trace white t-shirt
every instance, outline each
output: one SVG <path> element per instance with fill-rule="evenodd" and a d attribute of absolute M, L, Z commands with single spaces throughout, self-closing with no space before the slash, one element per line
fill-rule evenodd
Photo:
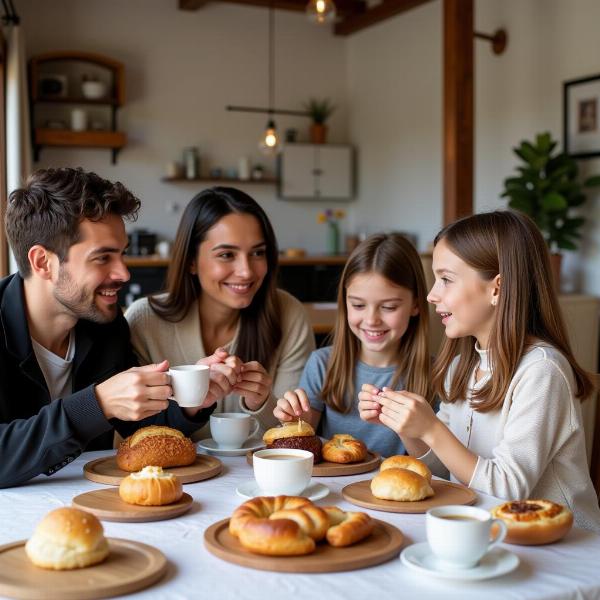
<path fill-rule="evenodd" d="M 48 350 L 31 337 L 34 352 L 41 370 L 43 374 L 52 400 L 63 397 L 72 393 L 72 365 L 75 352 L 75 339 L 74 332 L 70 331 L 68 348 L 64 359 Z"/>

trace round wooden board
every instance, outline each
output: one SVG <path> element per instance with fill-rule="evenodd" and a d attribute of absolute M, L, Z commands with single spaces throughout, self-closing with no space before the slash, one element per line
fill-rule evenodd
<path fill-rule="evenodd" d="M 336 463 L 324 461 L 313 466 L 312 477 L 325 477 L 346 476 L 360 474 L 375 470 L 379 465 L 381 461 L 381 457 L 377 452 L 368 451 L 367 458 L 363 461 L 356 463 Z M 249 451 L 246 455 L 248 464 L 252 466 L 253 455 L 254 451 Z"/>
<path fill-rule="evenodd" d="M 204 539 L 206 548 L 214 555 L 226 561 L 243 566 L 268 571 L 300 573 L 319 573 L 345 571 L 358 569 L 379 564 L 398 556 L 403 543 L 403 536 L 400 530 L 390 524 L 375 519 L 375 528 L 370 536 L 351 546 L 336 549 L 325 542 L 318 543 L 315 552 L 304 556 L 276 557 L 254 554 L 243 548 L 237 539 L 230 534 L 228 529 L 229 519 L 225 519 L 214 524 L 205 531 Z"/>
<path fill-rule="evenodd" d="M 185 492 L 179 501 L 168 505 L 158 506 L 142 506 L 126 503 L 120 498 L 118 488 L 110 487 L 83 493 L 72 499 L 73 506 L 91 513 L 100 519 L 108 521 L 125 522 L 146 522 L 170 519 L 182 515 L 190 509 L 193 503 L 193 498 Z"/>
<path fill-rule="evenodd" d="M 127 594 L 150 586 L 162 577 L 166 572 L 168 563 L 162 552 L 152 546 L 135 541 L 116 538 L 108 538 L 110 553 L 106 560 L 99 564 L 79 569 L 60 571 L 49 570 L 37 567 L 30 562 L 24 550 L 26 539 L 0 546 L 0 595 L 19 599 L 46 600 L 54 598 L 62 600 L 89 600 Z"/>
<path fill-rule="evenodd" d="M 179 467 L 170 467 L 163 469 L 178 476 L 183 484 L 196 482 L 211 478 L 219 474 L 222 469 L 222 464 L 220 460 L 212 456 L 197 454 L 195 462 L 187 466 Z M 98 459 L 85 464 L 83 468 L 84 476 L 88 479 L 97 483 L 118 486 L 124 477 L 128 476 L 131 473 L 118 468 L 115 455 Z"/>
<path fill-rule="evenodd" d="M 424 513 L 429 509 L 437 506 L 450 505 L 470 505 L 476 501 L 478 495 L 472 490 L 462 485 L 442 480 L 432 480 L 431 485 L 435 493 L 433 497 L 414 502 L 404 502 L 379 499 L 372 495 L 370 488 L 371 480 L 363 480 L 345 486 L 342 490 L 342 494 L 345 499 L 353 504 L 363 507 L 387 512 L 406 513 Z"/>

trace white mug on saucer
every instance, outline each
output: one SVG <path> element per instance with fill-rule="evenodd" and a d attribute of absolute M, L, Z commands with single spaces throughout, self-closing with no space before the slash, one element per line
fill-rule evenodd
<path fill-rule="evenodd" d="M 258 431 L 260 426 L 256 419 L 245 413 L 218 413 L 210 416 L 210 424 L 211 434 L 213 439 L 221 449 L 239 449 L 248 438 L 254 436 Z M 254 423 L 252 431 L 249 430 L 252 422 Z"/>
<path fill-rule="evenodd" d="M 504 540 L 507 530 L 505 523 L 498 519 L 493 519 L 488 511 L 477 507 L 458 505 L 449 505 L 430 509 L 426 512 L 426 526 L 427 540 L 432 551 L 438 560 L 439 568 L 445 570 L 469 569 L 476 566 L 480 559 L 492 548 Z M 495 539 L 490 542 L 490 534 L 493 524 L 498 527 Z"/>
<path fill-rule="evenodd" d="M 206 365 L 182 365 L 169 368 L 168 373 L 170 376 L 173 393 L 172 399 L 176 401 L 180 407 L 199 407 L 203 402 L 209 389 L 210 379 L 210 368 Z"/>
<path fill-rule="evenodd" d="M 252 461 L 255 479 L 262 493 L 269 496 L 282 495 L 299 495 L 308 487 L 311 479 L 314 457 L 313 453 L 305 450 L 272 448 L 254 452 Z"/>

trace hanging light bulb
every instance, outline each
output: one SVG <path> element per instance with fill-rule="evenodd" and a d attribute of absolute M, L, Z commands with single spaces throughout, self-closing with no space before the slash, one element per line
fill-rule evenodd
<path fill-rule="evenodd" d="M 269 119 L 266 129 L 259 142 L 259 148 L 264 155 L 274 155 L 278 153 L 280 148 L 279 138 L 276 129 L 274 119 Z"/>
<path fill-rule="evenodd" d="M 310 0 L 306 8 L 306 13 L 309 19 L 319 24 L 322 24 L 334 20 L 336 16 L 336 7 L 333 0 Z"/>

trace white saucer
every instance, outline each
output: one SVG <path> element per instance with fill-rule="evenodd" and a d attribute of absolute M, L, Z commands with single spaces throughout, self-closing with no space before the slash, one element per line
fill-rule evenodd
<path fill-rule="evenodd" d="M 427 542 L 412 544 L 403 550 L 400 556 L 402 563 L 409 568 L 430 576 L 448 579 L 467 581 L 483 580 L 500 576 L 513 571 L 519 564 L 519 558 L 513 553 L 503 548 L 494 548 L 484 556 L 476 567 L 449 571 L 440 569 L 438 559 L 433 555 Z"/>
<path fill-rule="evenodd" d="M 262 448 L 266 445 L 263 440 L 259 438 L 251 438 L 247 440 L 244 443 L 241 448 L 228 449 L 220 448 L 212 438 L 208 438 L 198 442 L 197 446 L 202 449 L 207 451 L 212 454 L 224 456 L 239 456 L 244 455 L 248 452 Z"/>
<path fill-rule="evenodd" d="M 323 484 L 319 483 L 310 483 L 308 487 L 299 495 L 307 498 L 312 501 L 315 501 L 325 497 L 329 494 L 329 488 Z M 255 480 L 251 480 L 239 485 L 236 489 L 236 493 L 244 499 L 249 499 L 263 495 Z"/>

